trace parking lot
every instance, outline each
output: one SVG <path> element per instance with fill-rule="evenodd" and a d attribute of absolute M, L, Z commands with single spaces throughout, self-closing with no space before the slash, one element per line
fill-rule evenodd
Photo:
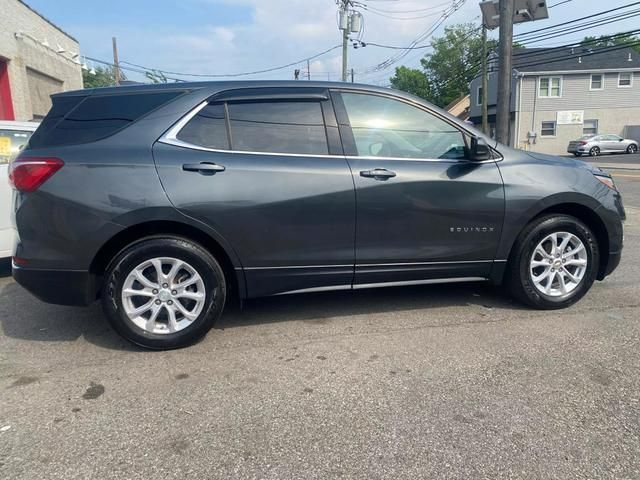
<path fill-rule="evenodd" d="M 640 170 L 618 168 L 615 178 L 624 195 L 628 215 L 622 264 L 612 277 L 596 285 L 588 296 L 569 310 L 546 312 L 527 310 L 493 287 L 475 284 L 387 289 L 268 298 L 247 302 L 243 311 L 233 307 L 203 341 L 189 349 L 151 353 L 133 347 L 112 332 L 97 305 L 86 310 L 41 304 L 7 277 L 0 279 L 0 477 L 7 479 L 82 478 L 263 478 L 268 479 L 395 478 L 640 478 Z M 639 162 L 630 157 L 600 158 L 595 163 Z"/>

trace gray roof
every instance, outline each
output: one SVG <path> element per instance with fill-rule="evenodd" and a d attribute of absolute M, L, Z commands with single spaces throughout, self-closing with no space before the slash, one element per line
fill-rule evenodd
<path fill-rule="evenodd" d="M 618 48 L 606 47 L 595 48 L 583 47 L 559 47 L 554 48 L 531 48 L 514 50 L 513 67 L 520 72 L 548 72 L 580 70 L 594 71 L 636 68 L 640 69 L 640 53 L 631 47 Z"/>

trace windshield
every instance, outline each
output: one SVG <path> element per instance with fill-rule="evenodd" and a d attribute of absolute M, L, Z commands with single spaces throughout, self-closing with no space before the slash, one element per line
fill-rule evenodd
<path fill-rule="evenodd" d="M 0 165 L 7 164 L 12 157 L 16 155 L 24 146 L 27 143 L 33 132 L 26 130 L 14 130 L 0 129 Z"/>

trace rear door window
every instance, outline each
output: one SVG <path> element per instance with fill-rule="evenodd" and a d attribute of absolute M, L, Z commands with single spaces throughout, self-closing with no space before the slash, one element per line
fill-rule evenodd
<path fill-rule="evenodd" d="M 228 108 L 230 131 L 233 150 L 252 152 L 326 155 L 329 151 L 321 105 L 319 101 L 257 101 L 255 102 L 245 102 L 229 103 Z"/>

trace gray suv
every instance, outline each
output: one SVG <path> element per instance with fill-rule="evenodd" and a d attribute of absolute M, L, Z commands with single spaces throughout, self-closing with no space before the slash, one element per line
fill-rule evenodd
<path fill-rule="evenodd" d="M 114 329 L 134 343 L 153 349 L 176 348 L 205 336 L 230 300 L 280 294 L 450 282 L 490 282 L 504 285 L 517 298 L 534 308 L 555 309 L 571 305 L 618 266 L 622 247 L 624 211 L 620 195 L 609 174 L 582 162 L 516 150 L 497 144 L 468 125 L 413 96 L 387 89 L 341 83 L 256 81 L 137 86 L 78 91 L 54 95 L 52 109 L 9 170 L 14 190 L 14 218 L 19 237 L 13 258 L 13 274 L 18 283 L 46 302 L 85 306 L 99 299 Z"/>

